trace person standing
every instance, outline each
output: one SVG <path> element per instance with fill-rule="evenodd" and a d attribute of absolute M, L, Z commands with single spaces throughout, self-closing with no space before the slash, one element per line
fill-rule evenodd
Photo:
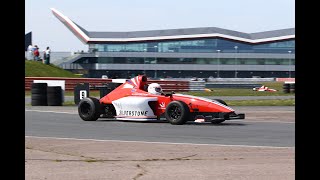
<path fill-rule="evenodd" d="M 45 64 L 49 65 L 50 63 L 50 57 L 51 51 L 49 47 L 47 47 L 45 51 Z"/>
<path fill-rule="evenodd" d="M 42 63 L 45 64 L 46 58 L 46 50 L 43 51 L 43 56 Z"/>
<path fill-rule="evenodd" d="M 33 58 L 33 46 L 30 44 L 27 49 L 27 60 L 32 60 Z"/>
<path fill-rule="evenodd" d="M 33 53 L 34 53 L 34 61 L 39 61 L 40 60 L 40 56 L 39 49 L 37 45 L 35 45 L 35 49 Z"/>

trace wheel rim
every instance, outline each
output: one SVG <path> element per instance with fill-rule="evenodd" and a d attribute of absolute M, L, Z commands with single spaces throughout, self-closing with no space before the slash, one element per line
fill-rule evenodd
<path fill-rule="evenodd" d="M 91 108 L 90 104 L 86 103 L 83 103 L 80 107 L 80 111 L 82 115 L 87 116 L 90 114 Z"/>
<path fill-rule="evenodd" d="M 171 119 L 176 120 L 180 118 L 182 113 L 181 108 L 177 106 L 172 106 L 169 110 L 169 115 Z"/>

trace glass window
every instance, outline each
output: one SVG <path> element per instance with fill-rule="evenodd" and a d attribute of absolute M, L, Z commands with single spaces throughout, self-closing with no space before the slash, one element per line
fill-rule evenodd
<path fill-rule="evenodd" d="M 146 58 L 140 57 L 83 57 L 73 63 L 82 64 L 91 64 L 95 63 L 110 64 L 218 64 L 218 62 L 223 65 L 290 65 L 288 64 L 294 65 L 295 63 L 295 59 L 259 59 L 231 58 L 218 59 L 214 58 L 158 58 L 150 57 Z"/>
<path fill-rule="evenodd" d="M 217 49 L 221 50 L 221 53 L 267 53 L 288 53 L 288 51 L 292 51 L 294 53 L 295 44 L 295 40 L 282 41 L 278 42 L 265 43 L 256 45 L 254 45 L 247 43 L 243 43 L 231 40 L 219 38 L 209 38 L 205 39 L 185 40 L 167 41 L 149 42 L 141 43 L 103 44 L 98 44 L 94 46 L 98 51 L 115 52 L 171 52 L 193 53 L 210 52 L 216 52 Z M 93 45 L 89 45 L 89 48 L 93 48 Z"/>

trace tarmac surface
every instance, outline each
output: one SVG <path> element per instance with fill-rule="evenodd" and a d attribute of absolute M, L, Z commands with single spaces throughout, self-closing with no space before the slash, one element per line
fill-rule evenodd
<path fill-rule="evenodd" d="M 294 147 L 294 133 L 295 123 L 264 122 L 260 122 L 237 120 L 230 120 L 218 125 L 215 125 L 209 122 L 200 124 L 191 122 L 181 126 L 175 126 L 165 122 L 134 122 L 118 121 L 102 118 L 97 121 L 84 121 L 80 119 L 77 113 L 77 107 L 69 107 L 69 113 L 56 111 L 40 110 L 34 107 L 27 109 L 25 113 L 25 134 L 28 136 L 55 137 L 62 137 L 82 139 L 93 139 L 110 140 L 133 141 L 163 142 L 178 143 L 216 144 L 246 145 L 261 146 Z"/>
<path fill-rule="evenodd" d="M 26 106 L 25 117 L 25 175 L 26 179 L 116 179 L 132 179 L 136 180 L 159 179 L 177 180 L 184 179 L 294 179 L 295 173 L 295 107 L 276 107 L 272 106 L 262 107 L 233 107 L 236 111 L 246 113 L 246 120 L 227 121 L 220 125 L 214 125 L 210 123 L 198 124 L 192 122 L 181 126 L 175 126 L 168 123 L 145 123 L 114 121 L 103 119 L 92 122 L 82 121 L 78 116 L 76 106 L 63 106 L 59 107 L 47 106 Z"/>

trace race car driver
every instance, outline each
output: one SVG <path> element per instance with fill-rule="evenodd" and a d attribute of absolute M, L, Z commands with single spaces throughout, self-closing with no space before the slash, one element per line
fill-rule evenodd
<path fill-rule="evenodd" d="M 152 94 L 159 95 L 164 94 L 160 85 L 161 84 L 155 83 L 151 83 L 148 87 L 148 92 Z"/>

